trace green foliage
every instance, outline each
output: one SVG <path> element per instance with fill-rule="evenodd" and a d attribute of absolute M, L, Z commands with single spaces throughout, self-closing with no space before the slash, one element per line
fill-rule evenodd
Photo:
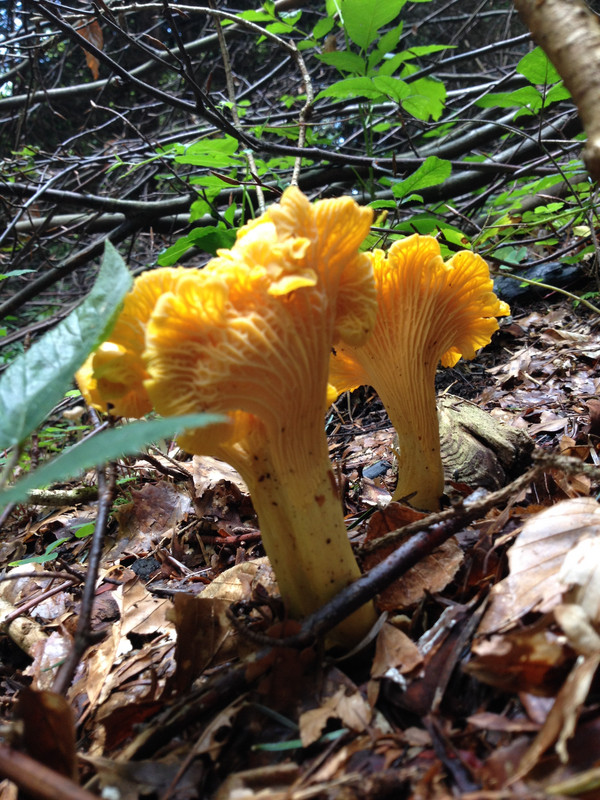
<path fill-rule="evenodd" d="M 187 429 L 197 428 L 226 421 L 222 416 L 214 414 L 191 414 L 177 417 L 136 422 L 114 429 L 103 432 L 97 436 L 83 441 L 64 451 L 56 458 L 22 479 L 15 485 L 0 494 L 0 508 L 11 503 L 23 502 L 31 490 L 73 477 L 84 471 L 104 462 L 135 453 L 145 446 L 156 440 L 173 436 Z"/>
<path fill-rule="evenodd" d="M 380 0 L 341 0 L 340 9 L 343 26 L 349 37 L 360 49 L 365 50 L 377 39 L 379 30 L 397 17 L 408 0 L 388 0 L 384 2 Z"/>
<path fill-rule="evenodd" d="M 63 321 L 12 362 L 0 377 L 0 450 L 19 445 L 30 435 L 64 394 L 72 380 L 74 372 L 80 367 L 89 353 L 108 335 L 120 309 L 123 297 L 132 285 L 132 279 L 122 259 L 107 240 L 102 266 L 92 290 L 86 300 Z"/>
<path fill-rule="evenodd" d="M 476 104 L 483 108 L 508 108 L 515 107 L 519 109 L 515 118 L 521 114 L 536 114 L 553 103 L 570 97 L 569 93 L 563 84 L 556 70 L 540 47 L 537 47 L 519 61 L 516 71 L 529 81 L 532 85 L 518 88 L 510 92 L 491 93 L 477 100 Z M 536 87 L 541 86 L 541 90 Z"/>
<path fill-rule="evenodd" d="M 34 270 L 26 269 L 20 269 L 16 270 L 12 270 L 6 273 L 0 273 L 0 281 L 4 280 L 9 278 L 16 277 L 29 273 L 34 272 Z"/>
<path fill-rule="evenodd" d="M 422 200 L 415 192 L 433 186 L 443 183 L 451 175 L 451 165 L 449 161 L 441 159 L 435 156 L 429 156 L 419 168 L 405 179 L 392 185 L 392 190 L 395 198 L 403 200 L 411 200 L 416 198 Z"/>
<path fill-rule="evenodd" d="M 175 264 L 190 247 L 196 247 L 215 256 L 218 248 L 230 248 L 234 243 L 236 236 L 236 229 L 226 228 L 222 222 L 217 226 L 207 226 L 193 229 L 190 233 L 180 238 L 172 245 L 159 255 L 157 263 L 161 266 L 169 266 Z"/>
<path fill-rule="evenodd" d="M 402 22 L 390 30 L 382 33 L 382 29 L 398 17 L 407 0 L 390 0 L 383 2 L 376 0 L 343 0 L 335 5 L 348 41 L 348 50 L 337 52 L 316 54 L 316 58 L 344 73 L 351 74 L 319 92 L 316 99 L 327 97 L 339 99 L 365 99 L 374 103 L 390 99 L 398 103 L 406 113 L 415 118 L 424 121 L 440 119 L 445 106 L 446 88 L 442 82 L 432 77 L 425 77 L 411 81 L 412 68 L 406 63 L 418 57 L 447 49 L 445 45 L 416 46 L 396 53 L 392 52 L 398 44 L 403 30 Z M 350 42 L 358 47 L 359 53 L 350 50 Z M 402 68 L 402 73 L 395 75 Z"/>
<path fill-rule="evenodd" d="M 522 75 L 533 84 L 551 84 L 561 80 L 557 71 L 540 46 L 536 48 L 524 56 L 518 63 L 516 71 Z"/>
<path fill-rule="evenodd" d="M 212 169 L 224 169 L 244 165 L 243 156 L 238 154 L 239 142 L 230 136 L 208 139 L 202 139 L 188 146 L 180 145 L 174 145 L 171 152 L 172 157 L 176 163 L 191 165 L 197 167 L 208 167 Z"/>
<path fill-rule="evenodd" d="M 48 545 L 43 553 L 37 556 L 32 556 L 22 559 L 9 562 L 8 566 L 14 567 L 32 564 L 44 564 L 54 560 L 58 557 L 58 548 L 63 544 L 69 540 L 69 537 L 63 537 Z"/>

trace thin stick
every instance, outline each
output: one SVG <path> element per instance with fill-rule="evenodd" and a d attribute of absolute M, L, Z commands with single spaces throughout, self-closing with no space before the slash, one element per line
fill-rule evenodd
<path fill-rule="evenodd" d="M 98 513 L 90 551 L 88 567 L 81 604 L 77 627 L 72 648 L 59 670 L 54 682 L 53 691 L 60 694 L 65 694 L 70 685 L 78 665 L 83 655 L 95 638 L 91 630 L 91 618 L 96 589 L 96 584 L 100 566 L 104 536 L 106 529 L 112 497 L 112 493 L 107 482 L 107 470 L 112 468 L 112 464 L 107 467 L 99 467 L 97 472 L 98 478 L 99 499 Z"/>
<path fill-rule="evenodd" d="M 231 108 L 231 113 L 235 128 L 243 135 L 244 131 L 238 114 L 236 96 L 229 52 L 221 24 L 214 14 L 213 18 L 217 35 L 226 78 L 227 91 Z M 258 173 L 253 151 L 246 147 L 244 152 L 251 175 L 257 175 Z M 260 211 L 263 214 L 266 208 L 264 193 L 260 183 L 256 182 L 255 188 Z M 210 7 L 215 11 L 213 1 L 209 0 Z"/>

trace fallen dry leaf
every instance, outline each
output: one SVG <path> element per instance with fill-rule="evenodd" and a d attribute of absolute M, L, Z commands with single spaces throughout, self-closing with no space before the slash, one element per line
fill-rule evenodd
<path fill-rule="evenodd" d="M 35 691 L 26 687 L 20 692 L 18 713 L 24 727 L 23 741 L 28 754 L 63 775 L 76 780 L 77 772 L 76 742 L 74 713 L 70 704 L 63 696 L 50 691 Z"/>
<path fill-rule="evenodd" d="M 356 691 L 347 696 L 346 688 L 342 686 L 335 694 L 327 698 L 321 707 L 304 712 L 300 717 L 299 723 L 301 740 L 303 747 L 308 747 L 319 739 L 330 719 L 339 719 L 343 726 L 362 733 L 370 723 L 372 716 L 372 709 L 367 701 Z"/>
<path fill-rule="evenodd" d="M 379 596 L 377 602 L 379 608 L 385 612 L 409 607 L 419 602 L 428 593 L 440 592 L 454 577 L 463 560 L 463 553 L 453 537 L 424 558 L 400 578 L 385 589 Z M 399 503 L 391 503 L 386 508 L 375 512 L 371 518 L 366 538 L 367 542 L 375 540 L 412 522 L 423 518 L 424 514 Z M 370 570 L 379 563 L 396 548 L 398 544 L 384 547 L 369 554 L 364 559 L 365 569 Z"/>
<path fill-rule="evenodd" d="M 559 574 L 566 557 L 583 537 L 597 536 L 600 530 L 600 505 L 592 498 L 584 497 L 563 501 L 528 519 L 508 554 L 510 572 L 509 576 L 494 586 L 491 593 L 491 602 L 478 631 L 479 636 L 507 630 L 517 625 L 524 616 L 532 612 L 547 613 L 562 601 L 562 595 L 566 588 Z"/>
<path fill-rule="evenodd" d="M 376 704 L 379 694 L 381 680 L 388 679 L 400 685 L 404 683 L 403 675 L 410 673 L 423 663 L 423 658 L 417 645 L 402 631 L 389 623 L 385 623 L 377 637 L 375 656 L 371 668 L 371 678 L 367 686 L 367 696 L 372 708 Z"/>
<path fill-rule="evenodd" d="M 78 33 L 89 42 L 101 50 L 103 49 L 103 35 L 101 27 L 97 21 L 93 21 L 84 26 L 78 27 Z M 83 47 L 87 65 L 90 70 L 95 81 L 99 79 L 99 62 L 98 57 Z"/>
<path fill-rule="evenodd" d="M 401 630 L 389 623 L 385 623 L 382 628 L 377 638 L 375 655 L 371 669 L 371 678 L 385 678 L 393 670 L 406 675 L 422 664 L 423 657 L 417 645 Z"/>
<path fill-rule="evenodd" d="M 518 780 L 533 769 L 545 751 L 555 742 L 558 755 L 563 763 L 568 762 L 567 742 L 574 732 L 577 719 L 587 696 L 594 676 L 600 662 L 600 651 L 593 656 L 588 657 L 580 656 L 576 665 L 569 675 L 558 695 L 545 723 L 531 746 L 520 762 L 514 781 Z"/>
<path fill-rule="evenodd" d="M 171 683 L 178 693 L 188 690 L 196 678 L 209 666 L 215 666 L 234 657 L 237 653 L 238 633 L 226 614 L 231 602 L 227 599 L 199 596 L 177 593 L 174 598 L 174 607 L 171 613 L 177 632 L 177 636 L 175 652 L 176 670 Z"/>

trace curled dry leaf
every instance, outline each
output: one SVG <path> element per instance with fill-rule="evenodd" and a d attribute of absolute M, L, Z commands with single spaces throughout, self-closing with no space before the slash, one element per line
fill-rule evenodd
<path fill-rule="evenodd" d="M 103 49 L 103 34 L 102 29 L 96 20 L 92 20 L 91 22 L 78 28 L 79 34 L 96 47 L 101 50 Z M 92 53 L 83 47 L 87 65 L 90 70 L 95 81 L 99 79 L 99 59 Z"/>
<path fill-rule="evenodd" d="M 473 646 L 475 657 L 468 666 L 468 671 L 492 685 L 524 691 L 557 694 L 552 709 L 533 743 L 522 759 L 513 780 L 523 777 L 536 765 L 545 751 L 554 744 L 561 761 L 567 762 L 567 741 L 572 736 L 600 660 L 600 637 L 597 631 L 600 615 L 600 553 L 598 534 L 600 523 L 600 505 L 591 498 L 577 498 L 559 503 L 529 519 L 509 552 L 510 575 L 492 589 L 492 603 L 477 633 L 491 635 Z M 540 615 L 535 625 L 523 625 L 523 621 L 533 611 Z M 550 678 L 558 679 L 562 686 L 553 684 Z"/>
<path fill-rule="evenodd" d="M 583 547 L 577 558 L 586 558 L 583 554 L 591 544 L 592 537 L 597 536 L 600 528 L 600 505 L 590 497 L 566 500 L 536 515 L 527 521 L 508 554 L 510 575 L 492 589 L 490 606 L 483 619 L 477 635 L 484 635 L 511 629 L 526 615 L 532 612 L 545 613 L 552 611 L 563 599 L 563 593 L 567 590 L 561 570 L 569 553 L 577 547 Z M 577 581 L 586 579 L 577 576 Z M 593 580 L 600 581 L 600 575 Z"/>
<path fill-rule="evenodd" d="M 330 719 L 339 719 L 344 726 L 356 731 L 364 731 L 371 721 L 372 711 L 370 704 L 356 691 L 347 696 L 346 689 L 343 685 L 333 696 L 328 697 L 320 708 L 310 710 L 302 714 L 299 721 L 300 733 L 303 747 L 307 747 L 319 739 Z"/>
<path fill-rule="evenodd" d="M 423 657 L 417 645 L 401 630 L 389 623 L 385 623 L 382 628 L 377 638 L 375 656 L 371 668 L 371 679 L 368 684 L 367 691 L 369 701 L 374 708 L 379 694 L 380 683 L 381 679 L 390 679 L 403 688 L 407 685 L 403 676 L 415 671 L 423 662 Z"/>
<path fill-rule="evenodd" d="M 463 560 L 463 554 L 455 539 L 450 539 L 431 553 L 381 593 L 378 600 L 378 608 L 389 611 L 414 605 L 424 597 L 426 592 L 434 593 L 442 590 L 454 577 Z M 366 541 L 373 541 L 412 522 L 422 518 L 424 514 L 397 503 L 393 503 L 377 512 L 372 516 L 369 526 Z M 379 563 L 395 549 L 396 545 L 375 550 L 364 558 L 365 569 L 371 569 Z"/>

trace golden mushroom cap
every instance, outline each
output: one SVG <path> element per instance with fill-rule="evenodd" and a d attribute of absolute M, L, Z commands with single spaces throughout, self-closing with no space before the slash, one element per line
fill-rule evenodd
<path fill-rule="evenodd" d="M 339 338 L 363 342 L 375 323 L 376 301 L 370 260 L 357 249 L 369 230 L 371 211 L 360 207 L 349 197 L 312 203 L 294 186 L 284 193 L 280 202 L 240 230 L 232 250 L 223 250 L 201 271 L 191 271 L 158 300 L 147 328 L 145 362 L 149 378 L 144 382 L 156 410 L 165 415 L 187 413 L 193 410 L 243 411 L 262 420 L 272 434 L 285 435 L 285 426 L 322 424 L 321 416 L 325 407 L 329 351 L 333 341 Z"/>
<path fill-rule="evenodd" d="M 144 384 L 147 376 L 143 360 L 146 326 L 157 300 L 163 293 L 172 289 L 187 270 L 180 268 L 162 268 L 141 274 L 135 281 L 131 291 L 125 296 L 123 307 L 107 340 L 94 351 L 76 374 L 76 379 L 83 396 L 88 405 L 117 416 L 142 417 L 152 409 Z"/>
<path fill-rule="evenodd" d="M 391 377 L 407 372 L 407 364 L 414 364 L 411 374 L 419 374 L 418 364 L 429 376 L 440 362 L 445 366 L 454 366 L 461 357 L 474 358 L 477 350 L 490 342 L 492 334 L 499 328 L 496 317 L 508 315 L 511 308 L 494 294 L 488 266 L 480 256 L 469 251 L 461 251 L 446 262 L 442 259 L 439 243 L 433 237 L 416 234 L 394 243 L 387 253 L 377 250 L 367 254 L 372 263 L 377 293 L 378 309 L 375 330 L 364 346 L 355 348 L 342 346 L 331 359 L 330 370 L 331 395 L 368 383 L 376 384 L 376 375 L 388 371 Z"/>

